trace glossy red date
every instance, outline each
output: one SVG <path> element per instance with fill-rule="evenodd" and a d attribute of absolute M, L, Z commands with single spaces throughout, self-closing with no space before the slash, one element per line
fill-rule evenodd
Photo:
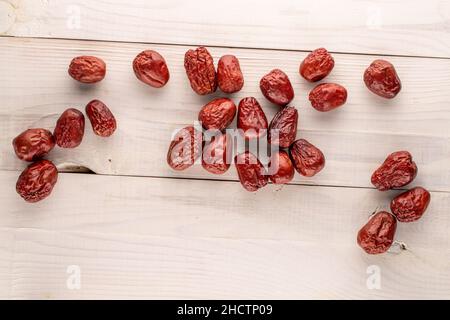
<path fill-rule="evenodd" d="M 421 187 L 416 187 L 412 189 L 402 193 L 393 199 L 390 206 L 392 212 L 400 222 L 411 222 L 420 219 L 426 210 L 430 202 L 431 197 L 429 192 L 425 189 Z"/>
<path fill-rule="evenodd" d="M 397 223 L 395 217 L 389 213 L 384 211 L 381 211 L 372 216 L 365 226 L 358 232 L 357 242 L 364 251 L 369 254 L 380 254 L 386 252 L 391 246 L 394 240 Z"/>
<path fill-rule="evenodd" d="M 282 71 L 278 69 L 274 69 L 263 77 L 260 82 L 260 87 L 261 91 L 266 98 L 271 102 L 277 105 L 281 106 L 285 106 L 293 100 L 294 96 L 294 91 L 291 83 L 287 75 Z"/>
<path fill-rule="evenodd" d="M 371 182 L 378 190 L 383 191 L 389 190 L 395 188 L 403 187 L 413 181 L 417 174 L 418 169 L 409 152 L 405 151 L 398 151 L 389 155 L 384 162 L 373 174 L 371 178 Z"/>
<path fill-rule="evenodd" d="M 338 84 L 332 83 L 325 83 L 317 86 L 310 92 L 309 97 L 312 106 L 317 110 L 321 112 L 325 112 L 333 110 L 345 104 L 347 97 L 347 90 L 342 86 Z"/>
<path fill-rule="evenodd" d="M 231 141 L 230 137 L 226 134 L 220 134 L 213 136 L 211 142 L 204 148 L 203 152 L 202 161 L 202 165 L 204 169 L 213 174 L 223 174 L 228 171 L 232 160 L 232 150 Z"/>
<path fill-rule="evenodd" d="M 257 100 L 253 97 L 248 97 L 241 100 L 238 107 L 237 122 L 237 128 L 243 131 L 244 137 L 248 140 L 261 137 L 267 132 L 268 124 L 267 118 L 261 106 Z"/>
<path fill-rule="evenodd" d="M 166 85 L 169 80 L 170 76 L 168 67 L 164 57 L 157 52 L 153 50 L 147 50 L 142 52 L 136 56 L 133 62 L 133 69 L 136 76 L 139 80 L 155 88 L 160 88 Z"/>
<path fill-rule="evenodd" d="M 217 88 L 217 84 L 216 73 L 212 56 L 207 49 L 203 47 L 200 47 L 195 50 L 190 50 L 186 52 L 185 57 L 184 64 L 187 76 L 190 82 L 192 88 L 197 94 L 202 95 L 206 95 L 215 92 Z"/>
<path fill-rule="evenodd" d="M 53 134 L 57 145 L 63 148 L 74 148 L 80 145 L 84 136 L 85 120 L 83 113 L 76 109 L 70 108 L 63 113 L 58 120 Z"/>
<path fill-rule="evenodd" d="M 289 150 L 295 168 L 298 173 L 302 175 L 307 177 L 311 177 L 317 174 L 324 168 L 325 164 L 325 159 L 324 155 L 321 150 L 304 139 L 299 139 L 292 144 Z"/>
<path fill-rule="evenodd" d="M 218 130 L 222 131 L 228 127 L 232 122 L 236 114 L 236 106 L 233 101 L 227 98 L 219 98 L 213 100 L 204 106 L 201 110 L 199 114 L 198 119 L 202 124 L 203 127 L 208 130 Z"/>
<path fill-rule="evenodd" d="M 74 79 L 80 82 L 89 84 L 98 82 L 104 79 L 106 72 L 106 66 L 105 62 L 101 59 L 97 57 L 91 56 L 80 56 L 74 58 L 71 62 L 68 71 L 69 75 Z"/>
<path fill-rule="evenodd" d="M 240 181 L 242 185 L 247 191 L 251 192 L 255 192 L 261 188 L 267 185 L 268 181 L 268 177 L 264 167 L 261 163 L 257 157 L 248 151 L 247 152 L 236 155 L 235 160 L 235 164 Z"/>
<path fill-rule="evenodd" d="M 189 126 L 182 129 L 176 133 L 170 144 L 167 155 L 167 162 L 170 167 L 174 170 L 179 171 L 185 170 L 192 166 L 199 157 L 200 157 L 202 148 L 203 141 L 203 137 L 202 133 L 196 130 L 193 126 Z"/>
<path fill-rule="evenodd" d="M 45 160 L 39 160 L 39 161 L 29 165 L 21 174 L 18 179 L 16 185 L 16 191 L 26 202 L 37 202 L 42 200 L 49 196 L 58 179 L 58 172 L 56 167 L 51 161 Z"/>
<path fill-rule="evenodd" d="M 365 70 L 364 77 L 364 81 L 369 90 L 379 96 L 389 99 L 393 98 L 400 92 L 401 88 L 401 82 L 396 71 L 394 66 L 390 62 L 383 60 L 376 60 Z"/>
<path fill-rule="evenodd" d="M 34 161 L 39 159 L 45 156 L 54 148 L 55 144 L 55 140 L 51 132 L 45 129 L 37 128 L 33 129 L 29 129 L 23 132 L 14 139 L 12 143 L 16 154 L 19 159 L 26 161 Z"/>
<path fill-rule="evenodd" d="M 271 160 L 269 164 L 269 178 L 272 183 L 277 184 L 286 184 L 292 181 L 295 172 L 293 164 L 287 152 L 282 150 L 278 151 L 271 156 Z"/>
<path fill-rule="evenodd" d="M 112 135 L 115 131 L 117 127 L 116 119 L 108 107 L 104 103 L 99 100 L 92 100 L 86 107 L 86 113 L 91 123 L 94 133 L 99 136 L 104 137 L 108 137 Z"/>
<path fill-rule="evenodd" d="M 330 53 L 324 48 L 319 48 L 310 53 L 302 62 L 299 69 L 300 75 L 305 79 L 310 82 L 316 82 L 328 76 L 334 67 L 334 60 Z"/>
<path fill-rule="evenodd" d="M 225 93 L 229 93 L 229 94 L 237 92 L 241 90 L 244 84 L 244 78 L 240 66 L 239 60 L 233 55 L 226 55 L 221 57 L 218 64 L 217 75 L 217 79 L 219 88 Z"/>
<path fill-rule="evenodd" d="M 269 144 L 278 145 L 282 148 L 289 148 L 291 144 L 295 141 L 297 133 L 298 119 L 298 110 L 294 107 L 285 107 L 280 109 L 274 117 L 269 125 L 268 140 Z"/>

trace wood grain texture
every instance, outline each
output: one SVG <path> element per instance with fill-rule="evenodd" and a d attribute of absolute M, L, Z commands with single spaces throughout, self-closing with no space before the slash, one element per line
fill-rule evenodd
<path fill-rule="evenodd" d="M 0 221 L 1 247 L 0 281 L 11 284 L 1 294 L 14 298 L 232 298 L 334 298 L 375 299 L 450 298 L 450 219 L 449 214 L 450 194 L 433 192 L 431 205 L 422 219 L 414 223 L 398 225 L 397 239 L 407 242 L 410 251 L 373 256 L 365 255 L 355 242 L 356 233 L 376 206 L 387 204 L 393 192 L 381 193 L 374 190 L 307 186 L 286 186 L 277 192 L 273 185 L 256 194 L 243 193 L 237 182 L 209 181 L 131 177 L 113 177 L 79 174 L 62 174 L 51 198 L 33 205 L 23 202 L 16 194 L 12 186 L 17 176 L 16 172 L 0 172 L 3 183 L 0 198 L 6 209 Z M 82 273 L 82 290 L 68 290 L 66 286 L 68 265 L 79 265 Z M 367 267 L 377 265 L 381 271 L 381 290 L 370 290 L 366 288 Z"/>
<path fill-rule="evenodd" d="M 199 164 L 186 172 L 174 173 L 166 164 L 166 153 L 173 131 L 195 122 L 202 105 L 220 93 L 207 97 L 199 97 L 190 89 L 183 66 L 183 56 L 187 46 L 151 46 L 166 56 L 172 77 L 167 87 L 157 90 L 140 83 L 133 74 L 131 63 L 135 55 L 149 46 L 138 44 L 123 44 L 99 42 L 3 38 L 0 41 L 3 49 L 0 53 L 1 119 L 0 151 L 4 155 L 0 160 L 0 169 L 21 170 L 25 165 L 14 156 L 11 145 L 12 138 L 28 127 L 43 127 L 52 129 L 60 113 L 68 107 L 76 107 L 82 110 L 91 99 L 98 98 L 106 102 L 116 115 L 119 129 L 111 139 L 103 139 L 95 136 L 87 123 L 85 140 L 79 148 L 72 150 L 55 149 L 50 156 L 61 168 L 83 166 L 101 174 L 180 177 L 236 180 L 237 176 L 233 167 L 225 176 L 215 176 L 205 172 Z M 278 108 L 264 99 L 259 89 L 259 78 L 273 68 L 278 67 L 288 73 L 296 90 L 296 97 L 293 103 L 300 111 L 299 137 L 306 138 L 323 150 L 327 159 L 326 169 L 313 179 L 307 179 L 296 175 L 295 183 L 370 187 L 370 175 L 390 152 L 405 149 L 411 151 L 419 167 L 418 183 L 436 191 L 450 191 L 450 172 L 442 169 L 450 160 L 450 110 L 449 106 L 450 60 L 415 58 L 390 58 L 397 68 L 405 88 L 396 99 L 389 101 L 375 96 L 366 89 L 361 78 L 365 67 L 376 57 L 360 55 L 335 55 L 337 66 L 327 81 L 342 83 L 349 91 L 348 103 L 336 111 L 324 114 L 314 110 L 307 99 L 308 92 L 313 87 L 298 76 L 298 65 L 305 53 L 214 48 L 212 52 L 216 61 L 224 53 L 234 53 L 240 58 L 246 82 L 243 90 L 232 97 L 237 104 L 244 96 L 255 96 L 261 103 L 270 120 Z M 108 64 L 108 73 L 104 82 L 94 86 L 80 86 L 67 75 L 67 67 L 72 57 L 82 54 L 93 54 L 104 58 Z"/>
<path fill-rule="evenodd" d="M 222 46 L 281 49 L 310 50 L 324 46 L 334 52 L 450 57 L 450 3 L 445 0 L 430 0 L 425 2 L 420 0 L 370 1 L 344 0 L 337 2 L 333 0 L 312 1 L 308 0 L 285 0 L 279 1 L 263 0 L 241 1 L 237 0 L 219 1 L 202 0 L 192 1 L 168 0 L 163 2 L 157 1 L 136 0 L 131 3 L 121 0 L 94 2 L 87 0 L 60 0 L 56 1 L 40 0 L 6 0 L 13 6 L 0 5 L 0 17 L 9 17 L 0 30 L 5 35 L 17 36 L 126 41 L 196 45 L 200 44 Z"/>

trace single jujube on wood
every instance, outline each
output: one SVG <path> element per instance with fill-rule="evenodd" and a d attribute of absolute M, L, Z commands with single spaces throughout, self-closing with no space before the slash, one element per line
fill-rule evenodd
<path fill-rule="evenodd" d="M 200 110 L 198 118 L 202 125 L 206 130 L 219 130 L 221 131 L 227 128 L 232 122 L 236 114 L 236 106 L 233 101 L 227 98 L 219 98 L 213 100 L 207 104 Z"/>
<path fill-rule="evenodd" d="M 294 96 L 294 91 L 291 83 L 287 75 L 282 71 L 278 69 L 274 69 L 264 76 L 262 78 L 260 82 L 260 89 L 264 96 L 271 102 L 277 105 L 281 106 L 285 106 L 293 100 Z"/>
<path fill-rule="evenodd" d="M 367 223 L 358 233 L 357 238 L 357 242 L 364 251 L 369 254 L 380 254 L 386 252 L 391 246 L 394 241 L 397 223 L 395 218 L 392 214 L 382 211 L 373 215 Z"/>
<path fill-rule="evenodd" d="M 170 76 L 168 67 L 166 62 L 162 55 L 157 52 L 153 50 L 147 50 L 142 52 L 136 56 L 133 62 L 133 69 L 136 76 L 139 80 L 155 88 L 160 88 L 166 85 L 169 80 Z"/>
<path fill-rule="evenodd" d="M 211 142 L 204 148 L 202 158 L 202 165 L 204 169 L 213 174 L 224 174 L 229 168 L 231 164 L 232 160 L 232 148 L 230 136 L 226 134 L 218 133 L 217 135 L 213 136 Z"/>
<path fill-rule="evenodd" d="M 330 53 L 324 48 L 319 48 L 310 53 L 301 63 L 299 71 L 302 77 L 308 81 L 315 82 L 321 80 L 327 76 L 331 72 L 334 67 L 334 60 Z"/>
<path fill-rule="evenodd" d="M 84 135 L 85 121 L 84 115 L 79 110 L 72 108 L 65 110 L 58 120 L 53 134 L 55 139 L 58 146 L 64 148 L 74 148 L 80 145 L 82 141 Z"/>
<path fill-rule="evenodd" d="M 289 150 L 292 161 L 297 172 L 302 175 L 307 177 L 311 177 L 317 174 L 324 168 L 325 164 L 325 158 L 321 150 L 304 139 L 299 139 L 292 144 Z"/>
<path fill-rule="evenodd" d="M 269 178 L 272 183 L 277 184 L 285 184 L 289 183 L 293 179 L 295 172 L 293 164 L 287 152 L 283 150 L 281 150 L 271 155 L 269 166 Z"/>
<path fill-rule="evenodd" d="M 215 92 L 217 88 L 217 82 L 216 73 L 212 56 L 205 47 L 200 47 L 194 50 L 188 50 L 185 55 L 184 65 L 186 73 L 191 85 L 191 87 L 197 94 L 202 95 L 206 95 Z"/>
<path fill-rule="evenodd" d="M 411 222 L 420 219 L 426 210 L 430 202 L 430 193 L 425 189 L 421 187 L 416 187 L 412 189 L 402 193 L 394 198 L 391 202 L 390 208 L 392 212 L 400 222 Z"/>
<path fill-rule="evenodd" d="M 71 62 L 68 71 L 69 75 L 74 79 L 80 82 L 89 84 L 98 82 L 104 79 L 106 72 L 106 66 L 105 62 L 101 59 L 97 57 L 91 56 L 80 56 L 74 58 Z"/>
<path fill-rule="evenodd" d="M 389 155 L 384 162 L 373 174 L 371 178 L 371 182 L 378 190 L 383 191 L 389 190 L 395 188 L 403 187 L 413 181 L 417 174 L 418 169 L 409 152 L 405 151 L 398 151 Z"/>
<path fill-rule="evenodd" d="M 23 132 L 14 139 L 12 143 L 16 154 L 19 159 L 26 161 L 34 161 L 41 158 L 45 156 L 53 149 L 55 145 L 55 141 L 53 135 L 49 130 L 38 128 L 30 129 Z"/>
<path fill-rule="evenodd" d="M 203 137 L 202 132 L 197 131 L 193 126 L 189 126 L 178 131 L 172 140 L 169 147 L 167 155 L 167 163 L 173 170 L 180 171 L 184 170 L 192 166 L 199 157 L 200 157 L 202 148 L 203 141 Z"/>
<path fill-rule="evenodd" d="M 267 185 L 268 181 L 268 177 L 264 167 L 261 163 L 257 157 L 247 150 L 246 152 L 239 154 L 235 156 L 235 164 L 240 181 L 242 185 L 246 190 L 250 192 L 254 192 L 263 187 Z"/>
<path fill-rule="evenodd" d="M 369 90 L 378 95 L 384 98 L 391 99 L 395 97 L 400 91 L 402 87 L 401 82 L 398 76 L 394 66 L 389 62 L 385 60 L 374 60 L 371 64 L 365 71 L 364 76 L 364 81 Z"/>
<path fill-rule="evenodd" d="M 16 185 L 16 191 L 26 202 L 38 202 L 49 196 L 53 189 L 53 188 L 57 181 L 58 177 L 58 172 L 56 167 L 51 161 L 45 160 L 39 160 L 39 161 L 29 165 L 21 174 L 18 179 Z"/>
<path fill-rule="evenodd" d="M 249 140 L 255 138 L 259 138 L 266 133 L 268 127 L 268 123 L 267 118 L 265 114 L 258 101 L 253 97 L 248 97 L 241 100 L 238 107 L 237 124 L 237 128 L 241 130 L 245 138 Z"/>
<path fill-rule="evenodd" d="M 221 57 L 218 64 L 217 75 L 217 79 L 219 88 L 225 93 L 233 93 L 237 92 L 241 90 L 244 84 L 244 78 L 240 67 L 239 60 L 233 55 L 226 55 Z"/>
<path fill-rule="evenodd" d="M 317 86 L 310 92 L 309 97 L 312 106 L 317 110 L 321 112 L 325 112 L 330 111 L 337 108 L 341 106 L 346 103 L 347 97 L 347 90 L 342 86 L 338 84 L 332 83 L 324 83 Z"/>
<path fill-rule="evenodd" d="M 104 103 L 99 100 L 92 100 L 86 107 L 86 113 L 91 123 L 94 133 L 99 136 L 104 137 L 108 137 L 112 135 L 116 129 L 117 126 L 115 117 L 110 110 Z"/>
<path fill-rule="evenodd" d="M 282 148 L 288 148 L 295 141 L 297 133 L 298 119 L 298 110 L 294 107 L 284 107 L 277 112 L 269 125 L 268 140 L 269 144 L 278 145 Z"/>

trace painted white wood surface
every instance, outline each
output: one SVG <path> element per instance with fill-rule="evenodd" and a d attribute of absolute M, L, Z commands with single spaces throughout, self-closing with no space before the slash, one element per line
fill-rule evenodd
<path fill-rule="evenodd" d="M 0 281 L 11 284 L 0 291 L 0 295 L 15 298 L 323 298 L 450 298 L 450 216 L 450 194 L 433 192 L 430 208 L 419 222 L 398 225 L 397 239 L 407 243 L 411 251 L 373 256 L 366 255 L 355 245 L 357 229 L 367 221 L 368 215 L 376 206 L 385 206 L 396 192 L 382 193 L 368 189 L 297 186 L 285 186 L 281 191 L 271 186 L 256 194 L 244 193 L 237 182 L 131 177 L 119 177 L 62 173 L 51 197 L 35 205 L 27 204 L 15 195 L 13 186 L 17 172 L 1 172 L 2 187 L 0 200 L 5 208 L 0 221 L 1 246 Z M 68 265 L 79 265 L 82 273 L 82 290 L 67 290 Z M 377 265 L 381 271 L 381 290 L 369 290 L 366 285 L 367 267 Z"/>
<path fill-rule="evenodd" d="M 323 46 L 334 52 L 344 52 L 378 54 L 419 55 L 438 57 L 450 57 L 450 3 L 446 0 L 394 0 L 390 1 L 328 0 L 313 1 L 309 0 L 252 0 L 248 1 L 232 0 L 223 1 L 199 0 L 193 1 L 171 0 L 159 1 L 137 0 L 132 1 L 114 0 L 102 1 L 76 0 L 4 0 L 0 7 L 1 27 L 0 32 L 6 35 L 38 37 L 126 41 L 178 44 L 198 44 L 241 47 L 308 50 Z"/>
<path fill-rule="evenodd" d="M 49 156 L 62 168 L 68 163 L 86 167 L 97 173 L 148 176 L 175 176 L 212 179 L 238 179 L 233 167 L 225 176 L 215 176 L 204 171 L 200 165 L 181 173 L 174 172 L 167 166 L 165 158 L 172 132 L 196 121 L 200 107 L 213 97 L 198 97 L 189 86 L 183 66 L 183 56 L 188 47 L 176 46 L 151 46 L 166 56 L 171 72 L 171 80 L 166 88 L 155 90 L 139 82 L 132 73 L 131 62 L 136 54 L 149 46 L 138 44 L 114 44 L 101 42 L 31 39 L 1 38 L 2 47 L 0 72 L 1 100 L 0 117 L 5 125 L 0 128 L 0 150 L 4 155 L 0 160 L 0 168 L 10 170 L 22 169 L 25 164 L 17 159 L 12 151 L 11 140 L 25 128 L 42 127 L 52 129 L 60 113 L 68 107 L 84 108 L 88 101 L 97 97 L 106 102 L 117 116 L 119 130 L 111 139 L 102 139 L 93 135 L 88 123 L 84 142 L 79 148 L 72 150 L 57 149 Z M 370 176 L 390 152 L 406 149 L 414 155 L 420 171 L 416 182 L 436 191 L 450 191 L 450 172 L 441 168 L 450 162 L 450 108 L 446 107 L 450 99 L 450 60 L 417 58 L 391 58 L 402 77 L 404 89 L 396 99 L 387 101 L 372 94 L 365 87 L 361 78 L 365 68 L 376 57 L 361 55 L 336 55 L 337 67 L 327 81 L 342 83 L 349 89 L 348 103 L 336 111 L 324 114 L 313 109 L 306 98 L 312 86 L 299 77 L 297 68 L 305 53 L 211 48 L 216 60 L 223 54 L 232 52 L 240 58 L 246 78 L 245 88 L 233 97 L 236 103 L 244 96 L 257 96 L 270 120 L 278 108 L 264 99 L 259 89 L 259 78 L 272 68 L 279 67 L 288 73 L 296 90 L 296 98 L 293 103 L 300 111 L 299 137 L 305 137 L 324 151 L 328 166 L 317 176 L 309 180 L 296 175 L 295 183 L 341 186 L 371 187 Z M 103 57 L 108 63 L 108 77 L 97 86 L 80 86 L 67 75 L 67 67 L 72 57 L 81 54 L 93 54 Z"/>

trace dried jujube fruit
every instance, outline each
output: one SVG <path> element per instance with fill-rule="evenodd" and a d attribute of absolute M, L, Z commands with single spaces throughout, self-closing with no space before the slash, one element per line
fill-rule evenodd
<path fill-rule="evenodd" d="M 402 193 L 394 198 L 391 202 L 390 208 L 392 212 L 400 222 L 411 222 L 420 219 L 426 210 L 430 202 L 430 193 L 425 189 L 421 187 L 416 187 L 412 189 Z"/>
<path fill-rule="evenodd" d="M 217 74 L 217 79 L 219 88 L 225 93 L 229 93 L 229 94 L 237 92 L 241 90 L 244 84 L 244 78 L 240 67 L 239 60 L 233 55 L 225 55 L 220 58 L 218 63 Z"/>
<path fill-rule="evenodd" d="M 57 145 L 63 148 L 74 148 L 80 145 L 82 141 L 84 135 L 85 121 L 84 115 L 79 110 L 72 108 L 65 110 L 58 120 L 53 134 Z"/>
<path fill-rule="evenodd" d="M 160 88 L 166 85 L 169 80 L 170 76 L 166 61 L 165 61 L 164 57 L 157 52 L 153 50 L 145 50 L 136 56 L 133 62 L 133 69 L 136 76 L 139 80 L 155 88 Z"/>
<path fill-rule="evenodd" d="M 237 128 L 241 130 L 245 138 L 251 140 L 249 139 L 259 138 L 267 132 L 268 124 L 267 118 L 265 114 L 258 101 L 253 97 L 248 97 L 241 100 L 238 107 L 237 122 Z"/>
<path fill-rule="evenodd" d="M 385 60 L 374 60 L 371 64 L 365 71 L 364 76 L 364 81 L 368 89 L 379 96 L 389 99 L 393 98 L 400 92 L 401 88 L 401 82 L 396 71 L 394 66 L 389 62 Z"/>
<path fill-rule="evenodd" d="M 202 108 L 199 113 L 198 119 L 206 130 L 219 130 L 221 131 L 227 128 L 232 122 L 236 114 L 236 106 L 233 101 L 227 98 L 219 98 L 211 101 Z"/>
<path fill-rule="evenodd" d="M 201 154 L 203 139 L 202 133 L 197 130 L 192 126 L 188 126 L 178 131 L 172 140 L 169 147 L 167 155 L 167 162 L 169 166 L 173 169 L 177 171 L 181 171 L 191 167 L 200 156 Z"/>
<path fill-rule="evenodd" d="M 330 53 L 324 48 L 319 48 L 310 53 L 302 62 L 300 66 L 299 71 L 302 77 L 311 82 L 315 82 L 321 80 L 327 76 L 331 72 L 334 67 L 334 60 Z"/>
<path fill-rule="evenodd" d="M 277 112 L 269 125 L 268 140 L 269 144 L 278 145 L 282 148 L 288 148 L 295 141 L 297 133 L 298 117 L 298 110 L 294 107 L 284 107 Z"/>
<path fill-rule="evenodd" d="M 202 161 L 202 165 L 204 169 L 213 174 L 224 174 L 229 168 L 231 164 L 232 160 L 232 149 L 230 136 L 226 134 L 220 134 L 213 136 L 211 142 L 204 148 L 203 152 Z"/>
<path fill-rule="evenodd" d="M 192 88 L 198 95 L 204 95 L 209 94 L 215 92 L 217 88 L 217 84 L 216 73 L 212 56 L 205 47 L 200 47 L 194 50 L 188 50 L 185 55 L 184 65 L 188 79 L 189 79 Z"/>
<path fill-rule="evenodd" d="M 34 161 L 41 158 L 45 156 L 54 148 L 55 144 L 55 140 L 52 134 L 49 130 L 38 128 L 30 129 L 23 132 L 14 139 L 12 143 L 16 154 L 19 159 L 26 161 Z"/>
<path fill-rule="evenodd" d="M 378 190 L 383 191 L 389 190 L 395 188 L 403 187 L 413 181 L 417 174 L 418 169 L 409 152 L 405 151 L 398 151 L 389 155 L 384 162 L 373 174 L 371 178 L 371 182 Z"/>
<path fill-rule="evenodd" d="M 292 181 L 295 172 L 293 164 L 287 152 L 281 150 L 271 155 L 269 166 L 269 178 L 272 183 L 277 184 L 286 184 Z"/>
<path fill-rule="evenodd" d="M 311 177 L 315 175 L 323 169 L 325 165 L 325 158 L 321 150 L 304 139 L 299 139 L 293 143 L 289 149 L 292 161 L 297 172 L 302 175 L 307 177 Z"/>
<path fill-rule="evenodd" d="M 277 105 L 281 106 L 285 106 L 293 100 L 294 96 L 294 91 L 291 83 L 287 75 L 282 71 L 278 69 L 274 69 L 264 76 L 262 78 L 260 82 L 260 87 L 261 91 L 266 98 L 271 102 Z"/>
<path fill-rule="evenodd" d="M 102 101 L 98 100 L 93 100 L 87 104 L 86 109 L 86 113 L 91 123 L 94 133 L 99 136 L 104 137 L 108 137 L 112 135 L 116 129 L 117 126 L 115 117 L 110 110 Z"/>
<path fill-rule="evenodd" d="M 324 83 L 317 86 L 310 92 L 309 97 L 311 104 L 315 109 L 319 111 L 324 112 L 330 111 L 337 108 L 341 106 L 346 103 L 347 97 L 347 90 L 342 86 L 338 84 L 332 83 Z"/>
<path fill-rule="evenodd" d="M 106 72 L 106 66 L 105 62 L 101 59 L 97 57 L 91 56 L 80 56 L 74 58 L 71 62 L 68 71 L 69 75 L 74 79 L 80 82 L 89 84 L 98 82 L 104 79 Z"/>
<path fill-rule="evenodd" d="M 373 215 L 367 223 L 358 233 L 357 242 L 364 251 L 369 254 L 380 254 L 386 252 L 391 246 L 394 241 L 397 223 L 395 218 L 392 214 L 382 211 Z"/>
<path fill-rule="evenodd" d="M 264 167 L 256 156 L 247 150 L 246 152 L 239 154 L 235 156 L 235 164 L 240 181 L 242 185 L 246 190 L 250 192 L 254 192 L 263 187 L 267 185 L 268 181 L 268 177 Z"/>
<path fill-rule="evenodd" d="M 17 181 L 16 188 L 17 193 L 27 202 L 38 202 L 49 196 L 53 189 L 53 188 L 57 181 L 58 177 L 58 172 L 56 167 L 51 161 L 45 160 L 39 160 L 39 161 L 31 164 L 22 172 Z"/>

